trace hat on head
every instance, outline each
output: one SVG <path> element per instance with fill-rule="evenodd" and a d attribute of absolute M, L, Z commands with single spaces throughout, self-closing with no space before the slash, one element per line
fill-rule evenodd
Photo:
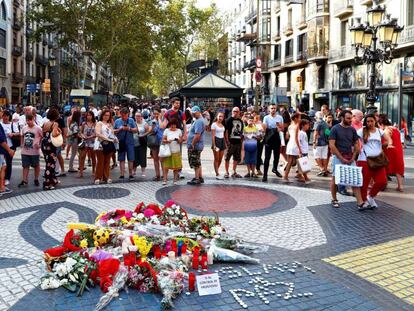
<path fill-rule="evenodd" d="M 191 112 L 193 113 L 197 112 L 201 112 L 201 110 L 199 106 L 194 106 L 193 108 L 192 106 Z"/>

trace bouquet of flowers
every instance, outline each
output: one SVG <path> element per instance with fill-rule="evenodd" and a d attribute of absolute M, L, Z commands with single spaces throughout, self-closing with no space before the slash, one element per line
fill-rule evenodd
<path fill-rule="evenodd" d="M 192 232 L 196 232 L 198 233 L 204 237 L 209 238 L 213 238 L 213 237 L 222 233 L 226 231 L 225 230 L 220 224 L 219 219 L 217 216 L 215 218 L 211 217 L 194 217 L 190 219 L 189 224 L 189 230 Z"/>
<path fill-rule="evenodd" d="M 159 216 L 161 225 L 172 227 L 178 227 L 184 230 L 185 231 L 188 227 L 188 216 L 186 211 L 178 205 L 174 204 L 166 204 L 163 210 L 162 209 L 162 214 L 160 217 Z"/>
<path fill-rule="evenodd" d="M 174 307 L 173 299 L 180 295 L 184 289 L 184 278 L 188 278 L 186 273 L 180 271 L 174 270 L 173 271 L 169 270 L 161 270 L 158 274 L 158 283 L 160 292 L 163 294 L 163 298 L 161 302 L 162 309 L 169 309 Z"/>

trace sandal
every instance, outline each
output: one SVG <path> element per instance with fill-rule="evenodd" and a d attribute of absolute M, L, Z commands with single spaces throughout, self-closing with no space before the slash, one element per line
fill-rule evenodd
<path fill-rule="evenodd" d="M 404 192 L 404 190 L 402 188 L 398 187 L 396 189 L 397 192 Z"/>
<path fill-rule="evenodd" d="M 233 173 L 231 176 L 231 177 L 236 178 L 242 178 L 242 176 L 237 173 Z"/>
<path fill-rule="evenodd" d="M 339 208 L 340 207 L 339 202 L 338 200 L 333 200 L 331 201 L 332 207 L 337 208 Z"/>
<path fill-rule="evenodd" d="M 26 186 L 28 183 L 25 181 L 21 181 L 18 185 L 19 188 L 23 186 Z"/>
<path fill-rule="evenodd" d="M 229 176 L 230 178 L 229 173 L 225 173 L 224 176 L 224 178 L 229 178 Z"/>

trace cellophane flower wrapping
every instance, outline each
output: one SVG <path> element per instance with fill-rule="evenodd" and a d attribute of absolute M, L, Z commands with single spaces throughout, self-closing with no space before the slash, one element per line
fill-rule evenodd
<path fill-rule="evenodd" d="M 127 280 L 128 274 L 128 270 L 125 266 L 121 265 L 118 271 L 113 280 L 112 284 L 109 288 L 107 293 L 101 297 L 98 303 L 95 308 L 95 311 L 97 311 L 101 310 L 111 302 L 111 300 L 119 296 L 119 291 L 123 288 L 125 287 Z"/>

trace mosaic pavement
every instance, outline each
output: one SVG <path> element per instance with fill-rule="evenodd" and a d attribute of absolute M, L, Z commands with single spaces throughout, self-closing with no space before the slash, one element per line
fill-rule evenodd
<path fill-rule="evenodd" d="M 265 269 L 260 265 L 243 267 L 262 274 L 263 280 L 277 284 L 268 294 L 268 304 L 256 297 L 240 296 L 250 310 L 414 310 L 414 216 L 403 211 L 384 204 L 375 211 L 357 212 L 353 198 L 341 197 L 343 208 L 334 210 L 329 206 L 330 197 L 327 191 L 268 184 L 253 187 L 246 181 L 217 182 L 208 179 L 205 185 L 198 187 L 187 186 L 184 181 L 180 186 L 161 187 L 160 183 L 146 182 L 64 188 L 49 192 L 31 193 L 0 201 L 0 225 L 3 233 L 0 238 L 0 310 L 41 310 L 93 310 L 101 294 L 100 290 L 95 289 L 79 298 L 63 289 L 51 291 L 40 291 L 37 287 L 44 266 L 41 258 L 43 249 L 56 245 L 64 236 L 66 222 L 92 222 L 99 212 L 117 207 L 133 209 L 139 201 L 152 202 L 156 199 L 162 202 L 172 197 L 188 208 L 192 214 L 206 215 L 215 211 L 219 212 L 223 224 L 229 232 L 246 240 L 270 245 L 269 253 L 257 254 L 264 264 L 279 267 L 282 271 L 271 268 Z M 176 310 L 237 310 L 242 308 L 230 290 L 243 290 L 254 292 L 254 278 L 236 265 L 231 266 L 242 274 L 234 279 L 220 272 L 223 291 L 221 295 L 201 297 L 197 294 L 183 295 L 176 301 Z M 107 310 L 147 310 L 159 310 L 160 296 L 129 291 L 112 303 Z M 290 285 L 294 284 L 290 299 L 283 299 Z M 294 262 L 302 263 L 294 272 L 288 272 Z M 211 270 L 218 270 L 223 266 L 215 265 Z M 191 194 L 195 199 L 201 196 L 204 200 L 191 200 Z M 309 266 L 314 272 L 306 270 L 305 266 Z M 240 208 L 233 208 L 239 202 Z"/>

